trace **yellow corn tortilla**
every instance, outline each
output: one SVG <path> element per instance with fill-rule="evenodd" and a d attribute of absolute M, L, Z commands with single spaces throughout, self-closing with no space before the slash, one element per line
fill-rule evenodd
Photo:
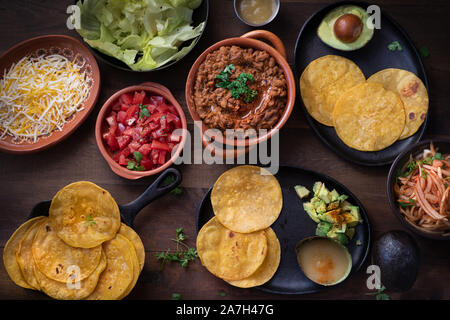
<path fill-rule="evenodd" d="M 105 242 L 102 246 L 106 256 L 107 262 L 106 268 L 100 276 L 97 286 L 93 292 L 85 299 L 92 300 L 117 300 L 126 293 L 134 278 L 134 272 L 133 251 L 130 247 L 130 243 L 123 235 L 118 234 L 112 239 Z"/>
<path fill-rule="evenodd" d="M 16 258 L 23 276 L 25 280 L 33 289 L 40 290 L 40 287 L 35 275 L 34 269 L 36 268 L 32 252 L 32 246 L 34 238 L 38 229 L 40 225 L 48 221 L 48 218 L 44 218 L 39 220 L 32 225 L 26 232 L 24 236 L 20 242 L 18 250 L 16 254 Z"/>
<path fill-rule="evenodd" d="M 79 280 L 84 280 L 96 269 L 101 260 L 102 250 L 101 245 L 90 249 L 72 247 L 68 245 L 58 237 L 56 232 L 48 220 L 40 225 L 34 239 L 32 247 L 32 252 L 36 267 L 48 278 L 65 283 L 70 280 L 71 274 L 68 269 L 72 266 L 78 267 L 80 272 L 79 276 Z"/>
<path fill-rule="evenodd" d="M 59 191 L 55 196 L 52 201 L 49 212 L 50 222 L 60 238 L 69 245 L 73 247 L 90 248 L 96 247 L 104 242 L 113 238 L 120 228 L 120 214 L 118 206 L 109 192 L 90 182 L 85 181 L 81 181 L 70 184 Z"/>
<path fill-rule="evenodd" d="M 259 286 L 265 283 L 271 279 L 277 270 L 279 266 L 281 257 L 281 249 L 280 244 L 276 235 L 272 228 L 268 228 L 265 232 L 266 232 L 267 242 L 268 244 L 267 255 L 264 261 L 257 271 L 248 277 L 241 280 L 236 280 L 232 281 L 228 280 L 227 282 L 234 286 L 245 288 Z"/>
<path fill-rule="evenodd" d="M 211 201 L 214 213 L 222 225 L 235 232 L 244 233 L 249 233 L 268 228 L 278 217 L 282 208 L 282 195 L 281 188 L 276 178 L 266 169 L 256 166 L 243 165 L 235 167 L 227 171 L 220 176 L 213 187 L 211 194 Z"/>
<path fill-rule="evenodd" d="M 301 76 L 299 82 L 302 100 L 309 114 L 317 121 L 327 126 L 333 126 L 333 113 L 336 102 L 347 90 L 358 84 L 365 82 L 365 76 L 357 65 L 352 61 L 346 58 L 335 55 L 327 55 L 314 60 L 306 67 Z"/>
<path fill-rule="evenodd" d="M 77 288 L 76 278 L 68 279 L 68 283 L 53 280 L 47 277 L 36 268 L 35 269 L 35 276 L 39 283 L 41 290 L 49 296 L 55 299 L 62 300 L 76 300 L 83 299 L 90 295 L 96 288 L 100 275 L 106 267 L 106 257 L 104 253 L 102 253 L 100 261 L 96 268 L 87 278 L 78 281 L 79 283 L 79 288 Z"/>
<path fill-rule="evenodd" d="M 134 230 L 123 223 L 121 223 L 121 226 L 119 230 L 119 234 L 120 234 L 127 238 L 132 244 L 136 252 L 139 263 L 139 267 L 140 271 L 142 271 L 145 261 L 145 249 L 141 239 L 137 233 Z"/>
<path fill-rule="evenodd" d="M 399 138 L 400 139 L 404 139 L 416 133 L 424 121 L 428 110 L 429 100 L 427 90 L 422 81 L 412 72 L 400 69 L 390 68 L 379 71 L 367 79 L 368 82 L 374 82 L 382 84 L 386 90 L 390 90 L 398 94 L 404 105 L 406 119 L 405 126 Z"/>
<path fill-rule="evenodd" d="M 3 260 L 5 268 L 9 276 L 13 282 L 20 286 L 24 288 L 33 289 L 25 280 L 22 273 L 19 265 L 17 261 L 16 255 L 18 251 L 20 242 L 26 233 L 33 224 L 45 218 L 41 216 L 40 217 L 36 217 L 27 221 L 17 228 L 17 230 L 15 231 L 7 242 L 3 251 Z"/>
<path fill-rule="evenodd" d="M 128 238 L 124 236 L 124 237 L 128 242 L 129 250 L 131 255 L 133 266 L 133 279 L 125 291 L 119 298 L 119 299 L 123 299 L 124 298 L 132 291 L 136 284 L 140 274 L 141 270 L 139 260 L 135 248 L 133 244 Z"/>
<path fill-rule="evenodd" d="M 196 244 L 198 254 L 202 264 L 213 274 L 221 278 L 229 280 L 240 280 L 248 277 L 254 273 L 262 264 L 267 254 L 267 239 L 264 230 L 248 233 L 239 233 L 229 230 L 220 223 L 216 217 L 214 217 L 202 227 L 198 234 Z"/>
<path fill-rule="evenodd" d="M 342 141 L 350 147 L 362 151 L 379 151 L 393 144 L 400 136 L 405 125 L 405 114 L 402 101 L 397 94 L 384 88 L 380 83 L 367 82 L 356 86 L 349 90 L 337 101 L 334 113 L 334 124 L 337 134 Z"/>

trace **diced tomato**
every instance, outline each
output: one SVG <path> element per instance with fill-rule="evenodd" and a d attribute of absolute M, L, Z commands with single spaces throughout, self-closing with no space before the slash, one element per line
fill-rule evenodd
<path fill-rule="evenodd" d="M 150 117 L 150 121 L 152 121 L 159 122 L 162 116 L 164 116 L 164 114 L 162 113 L 155 112 L 157 113 L 153 113 Z"/>
<path fill-rule="evenodd" d="M 142 159 L 140 163 L 146 170 L 151 170 L 153 167 L 153 161 L 150 159 Z"/>
<path fill-rule="evenodd" d="M 150 96 L 150 102 L 155 105 L 158 106 L 164 103 L 164 97 L 160 96 Z"/>
<path fill-rule="evenodd" d="M 150 99 L 146 96 L 148 95 L 146 95 L 143 100 L 142 104 L 149 104 L 150 103 Z"/>
<path fill-rule="evenodd" d="M 170 110 L 169 109 L 167 105 L 163 103 L 164 104 L 160 104 L 156 109 L 158 112 L 162 113 L 166 113 Z"/>
<path fill-rule="evenodd" d="M 123 111 L 119 111 L 117 114 L 117 122 L 124 124 L 125 124 L 125 123 L 127 119 L 127 112 Z"/>
<path fill-rule="evenodd" d="M 133 98 L 132 103 L 136 105 L 142 104 L 145 97 L 146 96 L 145 91 L 137 92 L 137 90 L 134 94 Z"/>
<path fill-rule="evenodd" d="M 121 106 L 120 110 L 123 111 L 127 112 L 129 108 L 130 105 L 128 104 L 121 104 Z"/>
<path fill-rule="evenodd" d="M 129 136 L 124 135 L 116 138 L 120 148 L 121 149 L 125 148 L 129 143 L 131 141 L 131 137 Z"/>
<path fill-rule="evenodd" d="M 116 115 L 116 113 L 115 112 L 111 112 L 110 117 L 109 115 L 106 119 L 106 121 L 109 125 L 110 126 L 117 126 Z"/>
<path fill-rule="evenodd" d="M 167 121 L 166 116 L 162 116 L 160 119 L 160 123 L 161 127 L 162 130 L 166 130 L 167 128 Z"/>
<path fill-rule="evenodd" d="M 117 140 L 115 136 L 112 133 L 108 132 L 110 133 L 105 133 L 103 136 L 103 138 L 107 144 L 111 152 L 118 150 L 116 149 L 119 149 L 119 145 Z"/>
<path fill-rule="evenodd" d="M 165 143 L 155 140 L 153 140 L 152 143 L 151 147 L 152 149 L 156 149 L 168 151 L 170 150 L 168 145 Z"/>
<path fill-rule="evenodd" d="M 121 109 L 121 103 L 120 101 L 116 101 L 116 103 L 112 106 L 112 110 L 115 111 L 120 111 Z"/>
<path fill-rule="evenodd" d="M 152 149 L 150 153 L 150 158 L 152 159 L 153 163 L 157 164 L 159 159 L 159 155 L 160 151 L 156 149 Z"/>
<path fill-rule="evenodd" d="M 139 149 L 138 151 L 144 156 L 147 156 L 149 154 L 152 149 L 152 145 L 150 144 L 143 144 Z"/>
<path fill-rule="evenodd" d="M 161 165 L 165 163 L 166 161 L 166 156 L 168 152 L 166 151 L 160 151 L 158 162 L 158 164 L 162 164 Z"/>
<path fill-rule="evenodd" d="M 123 166 L 129 165 L 128 164 L 129 159 L 125 156 L 122 154 L 120 154 L 118 163 Z"/>
<path fill-rule="evenodd" d="M 132 103 L 133 99 L 133 95 L 130 93 L 125 93 L 120 96 L 119 101 L 123 104 L 128 104 L 128 105 Z"/>
<path fill-rule="evenodd" d="M 178 116 L 179 114 L 176 108 L 172 105 L 167 105 L 170 113 L 174 114 L 174 115 Z"/>
<path fill-rule="evenodd" d="M 127 127 L 124 132 L 124 135 L 131 136 L 129 137 L 134 137 L 137 133 L 136 134 L 136 129 L 131 127 Z"/>
<path fill-rule="evenodd" d="M 141 144 L 140 143 L 136 141 L 131 141 L 133 142 L 129 143 L 128 147 L 129 147 L 131 152 L 134 152 L 139 150 L 141 146 Z"/>
<path fill-rule="evenodd" d="M 138 117 L 138 113 L 139 109 L 138 105 L 133 104 L 133 105 L 130 106 L 127 112 L 127 118 L 128 120 L 133 118 L 137 119 Z"/>
<path fill-rule="evenodd" d="M 131 151 L 130 148 L 126 147 L 124 149 L 120 151 L 120 154 L 125 155 L 123 156 L 127 157 L 131 155 Z"/>

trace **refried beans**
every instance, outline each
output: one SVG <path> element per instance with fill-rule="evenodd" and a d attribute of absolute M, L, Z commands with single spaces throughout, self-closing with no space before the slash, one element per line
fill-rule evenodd
<path fill-rule="evenodd" d="M 199 67 L 193 90 L 193 98 L 195 109 L 199 116 L 207 127 L 219 129 L 223 131 L 227 129 L 256 129 L 271 129 L 279 120 L 286 106 L 287 98 L 287 84 L 283 71 L 278 65 L 273 57 L 265 51 L 248 48 L 244 49 L 237 46 L 223 46 L 207 55 L 205 60 Z M 234 81 L 242 73 L 248 73 L 254 77 L 254 81 L 248 81 L 246 86 L 258 92 L 258 96 L 254 101 L 247 103 L 242 99 L 236 99 L 231 96 L 230 90 L 215 86 L 220 81 L 215 78 L 226 66 L 231 64 L 235 65 L 235 70 L 229 77 L 229 81 Z"/>

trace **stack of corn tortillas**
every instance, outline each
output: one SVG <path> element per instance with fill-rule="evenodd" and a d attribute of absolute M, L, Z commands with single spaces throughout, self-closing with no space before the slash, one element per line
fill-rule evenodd
<path fill-rule="evenodd" d="M 201 228 L 197 237 L 197 249 L 201 262 L 211 273 L 235 286 L 245 288 L 262 285 L 271 279 L 277 270 L 280 262 L 281 250 L 277 236 L 270 226 L 279 216 L 282 206 L 282 199 L 281 188 L 276 178 L 265 169 L 254 166 L 239 166 L 227 171 L 219 177 L 214 186 L 211 195 L 211 201 L 215 216 Z"/>
<path fill-rule="evenodd" d="M 12 280 L 21 287 L 42 291 L 51 297 L 57 299 L 97 299 L 108 300 L 121 299 L 128 295 L 134 287 L 144 265 L 145 251 L 141 240 L 134 230 L 120 222 L 120 213 L 117 204 L 108 192 L 92 183 L 83 181 L 71 184 L 59 191 L 53 199 L 49 211 L 49 217 L 38 217 L 28 220 L 17 229 L 6 244 L 3 255 L 5 267 Z"/>
<path fill-rule="evenodd" d="M 312 61 L 304 70 L 300 79 L 300 89 L 303 102 L 309 114 L 316 120 L 325 125 L 334 127 L 340 139 L 351 148 L 362 151 L 379 151 L 391 145 L 396 141 L 408 138 L 416 132 L 425 120 L 428 109 L 429 100 L 426 88 L 422 81 L 413 73 L 405 70 L 390 68 L 379 71 L 366 80 L 364 75 L 357 65 L 349 59 L 334 55 L 327 55 Z"/>

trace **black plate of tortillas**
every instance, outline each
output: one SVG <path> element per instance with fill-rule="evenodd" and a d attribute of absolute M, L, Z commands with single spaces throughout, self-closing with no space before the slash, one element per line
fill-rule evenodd
<path fill-rule="evenodd" d="M 349 280 L 363 265 L 368 255 L 371 241 L 371 233 L 369 220 L 366 212 L 362 204 L 351 191 L 334 179 L 323 174 L 298 167 L 286 166 L 280 166 L 278 171 L 275 175 L 282 189 L 283 204 L 281 212 L 278 218 L 271 226 L 276 234 L 281 246 L 281 259 L 279 267 L 271 280 L 256 288 L 266 292 L 280 294 L 305 294 L 325 290 L 330 287 L 319 285 L 307 278 L 299 266 L 295 249 L 297 243 L 306 238 L 314 236 L 317 225 L 303 209 L 303 201 L 309 202 L 309 198 L 301 200 L 294 189 L 296 185 L 306 186 L 312 193 L 312 188 L 315 182 L 319 181 L 324 183 L 329 190 L 336 189 L 337 193 L 347 195 L 350 203 L 360 208 L 360 214 L 363 221 L 355 227 L 355 235 L 346 246 L 352 257 L 352 269 L 350 275 L 344 282 Z M 205 195 L 198 209 L 196 225 L 198 233 L 202 226 L 214 217 L 211 201 L 212 186 Z"/>
<path fill-rule="evenodd" d="M 402 28 L 380 8 L 381 16 L 380 15 L 381 29 L 375 29 L 372 39 L 362 48 L 352 51 L 345 51 L 337 50 L 323 43 L 317 34 L 317 29 L 323 18 L 334 8 L 344 5 L 355 5 L 367 10 L 369 4 L 362 2 L 344 1 L 328 5 L 313 14 L 303 25 L 298 36 L 295 47 L 295 75 L 297 83 L 297 95 L 309 124 L 321 140 L 332 150 L 340 156 L 354 163 L 367 166 L 379 166 L 391 164 L 402 151 L 419 141 L 422 137 L 428 124 L 430 108 L 423 123 L 416 133 L 406 139 L 400 140 L 380 151 L 359 151 L 348 146 L 338 137 L 334 128 L 323 125 L 309 115 L 302 101 L 299 85 L 299 79 L 302 73 L 311 61 L 326 55 L 338 55 L 349 59 L 358 65 L 367 78 L 379 71 L 388 68 L 395 68 L 407 70 L 418 76 L 424 84 L 429 94 L 429 88 L 426 73 L 420 56 L 412 41 Z M 402 51 L 392 51 L 387 48 L 393 41 L 398 41 L 402 47 Z"/>

